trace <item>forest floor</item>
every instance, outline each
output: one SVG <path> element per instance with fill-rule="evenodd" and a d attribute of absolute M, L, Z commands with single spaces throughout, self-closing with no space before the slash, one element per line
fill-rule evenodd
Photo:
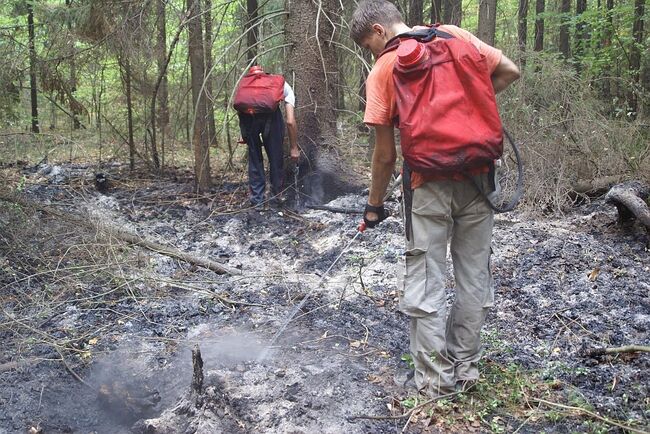
<path fill-rule="evenodd" d="M 483 330 L 482 378 L 471 391 L 422 406 L 423 400 L 393 382 L 395 372 L 408 366 L 408 319 L 397 310 L 396 268 L 403 251 L 402 222 L 395 216 L 352 241 L 360 216 L 307 209 L 248 209 L 245 183 L 224 181 L 206 201 L 196 201 L 188 175 L 174 180 L 129 176 L 118 167 L 108 168 L 112 185 L 107 195 L 93 189 L 93 167 L 68 165 L 32 168 L 3 167 L 2 176 L 23 199 L 61 211 L 63 215 L 0 199 L 0 340 L 0 433 L 121 432 L 327 433 L 462 432 L 645 432 L 650 430 L 650 354 L 638 352 L 589 357 L 589 349 L 650 342 L 650 258 L 648 234 L 637 225 L 618 226 L 616 210 L 597 199 L 561 216 L 534 218 L 517 212 L 497 216 L 494 237 L 493 269 L 497 299 Z M 240 271 L 239 275 L 222 275 L 119 240 L 101 231 L 106 223 Z M 205 377 L 202 393 L 190 392 L 192 369 L 191 350 L 199 345 Z M 337 198 L 330 206 L 361 209 L 366 199 L 361 193 Z M 275 343 L 273 337 L 304 297 L 309 297 Z M 94 225 L 86 227 L 65 214 L 89 220 Z M 393 216 L 397 215 L 397 202 L 392 201 Z"/>

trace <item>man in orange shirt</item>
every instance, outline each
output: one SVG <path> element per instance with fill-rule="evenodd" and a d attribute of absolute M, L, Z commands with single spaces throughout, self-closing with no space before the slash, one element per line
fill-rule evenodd
<path fill-rule="evenodd" d="M 481 184 L 487 191 L 489 183 L 487 167 L 472 171 L 474 181 L 468 179 L 464 172 L 444 175 L 427 176 L 415 172 L 411 174 L 412 203 L 411 212 L 411 230 L 407 240 L 403 286 L 400 293 L 400 310 L 410 317 L 410 350 L 415 367 L 414 380 L 418 390 L 434 397 L 462 390 L 479 377 L 477 363 L 481 355 L 480 333 L 488 308 L 492 306 L 494 292 L 489 265 L 493 224 L 493 211 L 476 184 Z M 396 36 L 414 30 L 405 24 L 398 9 L 387 0 L 362 0 L 354 13 L 351 24 L 351 36 L 358 45 L 371 51 L 377 60 L 367 80 L 365 122 L 375 128 L 376 142 L 372 160 L 370 193 L 364 217 L 367 227 L 372 228 L 387 217 L 383 204 L 383 198 L 395 166 L 396 156 L 393 121 L 396 115 L 395 91 L 392 76 L 397 54 L 395 49 L 379 57 L 389 40 Z M 438 29 L 459 39 L 472 43 L 485 58 L 495 92 L 501 91 L 520 76 L 517 66 L 497 49 L 484 43 L 470 33 L 455 26 L 441 25 Z M 447 317 L 445 278 L 448 239 L 452 257 L 456 287 L 455 301 Z"/>

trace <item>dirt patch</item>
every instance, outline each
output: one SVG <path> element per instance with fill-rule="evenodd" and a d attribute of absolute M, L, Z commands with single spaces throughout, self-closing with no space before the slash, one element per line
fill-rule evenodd
<path fill-rule="evenodd" d="M 238 183 L 225 184 L 207 205 L 191 198 L 191 184 L 169 181 L 115 181 L 107 196 L 92 189 L 92 173 L 76 168 L 77 175 L 50 182 L 40 173 L 29 174 L 23 195 L 30 199 L 111 223 L 182 250 L 207 257 L 242 271 L 242 276 L 221 276 L 168 257 L 71 228 L 49 216 L 0 202 L 0 220 L 5 228 L 0 243 L 2 314 L 0 337 L 6 345 L 0 360 L 0 432 L 23 432 L 33 426 L 48 432 L 127 432 L 131 430 L 149 432 L 275 432 L 385 433 L 402 430 L 407 420 L 349 419 L 359 415 L 390 416 L 414 406 L 414 397 L 392 382 L 395 371 L 407 365 L 399 359 L 408 352 L 407 318 L 397 311 L 395 272 L 403 247 L 400 221 L 392 216 L 378 230 L 368 231 L 351 244 L 327 276 L 322 276 L 355 234 L 359 217 L 314 210 L 297 213 L 289 209 L 249 210 L 239 205 L 246 203 L 246 188 Z M 482 384 L 463 399 L 442 402 L 410 419 L 406 432 L 555 431 L 593 431 L 612 427 L 577 411 L 553 410 L 532 400 L 538 398 L 581 408 L 642 428 L 648 426 L 650 357 L 646 354 L 585 357 L 585 348 L 648 343 L 650 320 L 650 258 L 647 233 L 635 226 L 617 227 L 615 209 L 597 201 L 561 218 L 534 219 L 515 213 L 496 218 L 493 264 L 497 301 L 484 330 L 486 353 Z M 200 405 L 188 405 L 191 368 L 190 348 L 198 344 L 203 353 L 206 381 Z M 308 299 L 263 361 L 258 358 L 290 313 L 307 295 Z M 362 207 L 365 197 L 349 194 L 329 204 L 342 208 Z"/>

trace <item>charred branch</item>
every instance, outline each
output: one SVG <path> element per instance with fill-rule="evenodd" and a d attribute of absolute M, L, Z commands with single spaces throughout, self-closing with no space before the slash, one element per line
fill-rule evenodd
<path fill-rule="evenodd" d="M 620 223 L 636 218 L 650 231 L 650 210 L 648 207 L 647 199 L 650 194 L 650 188 L 639 181 L 632 181 L 625 183 L 619 184 L 611 188 L 605 198 L 605 202 L 615 205 L 618 211 L 619 219 Z"/>

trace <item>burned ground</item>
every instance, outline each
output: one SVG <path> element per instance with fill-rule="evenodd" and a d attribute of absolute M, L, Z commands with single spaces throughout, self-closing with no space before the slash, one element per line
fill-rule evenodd
<path fill-rule="evenodd" d="M 60 180 L 27 171 L 22 197 L 94 220 L 99 228 L 103 221 L 242 271 L 240 276 L 219 275 L 75 226 L 59 218 L 5 201 L 0 202 L 2 313 L 0 332 L 4 348 L 0 361 L 0 432 L 25 432 L 32 427 L 47 432 L 159 432 L 282 432 L 377 433 L 408 432 L 595 432 L 623 430 L 612 423 L 648 430 L 650 414 L 650 356 L 640 353 L 587 357 L 591 348 L 648 343 L 650 323 L 650 257 L 647 234 L 636 226 L 618 227 L 615 209 L 597 200 L 560 217 L 532 218 L 516 212 L 496 218 L 493 264 L 497 299 L 484 330 L 483 380 L 467 394 L 426 407 L 409 419 L 352 419 L 356 416 L 395 416 L 417 404 L 416 398 L 392 382 L 395 371 L 407 365 L 401 359 L 408 351 L 408 319 L 397 311 L 396 267 L 403 250 L 400 220 L 392 216 L 377 230 L 367 231 L 344 250 L 355 234 L 358 217 L 321 211 L 284 209 L 252 210 L 239 207 L 246 199 L 245 187 L 237 182 L 225 184 L 208 200 L 196 201 L 184 181 L 115 180 L 106 196 L 95 191 L 87 168 L 66 168 L 58 173 Z M 199 407 L 187 405 L 192 369 L 190 351 L 198 343 L 203 355 L 206 383 Z M 258 359 L 290 313 L 309 296 L 264 360 Z M 330 205 L 347 208 L 362 207 L 364 195 L 346 195 Z M 326 276 L 325 272 L 342 252 L 341 258 Z"/>

